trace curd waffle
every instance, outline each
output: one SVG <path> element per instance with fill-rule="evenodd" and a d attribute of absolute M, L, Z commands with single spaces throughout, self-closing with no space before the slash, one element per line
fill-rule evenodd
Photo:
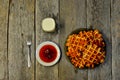
<path fill-rule="evenodd" d="M 66 51 L 67 56 L 71 59 L 70 60 L 75 67 L 82 68 L 88 67 L 89 68 L 95 68 L 93 67 L 97 64 L 103 63 L 105 58 L 105 52 L 104 47 L 105 49 L 105 44 L 103 40 L 102 35 L 98 30 L 91 30 L 87 31 L 81 31 L 77 34 L 73 34 L 68 36 L 68 38 L 66 42 L 67 52 Z"/>

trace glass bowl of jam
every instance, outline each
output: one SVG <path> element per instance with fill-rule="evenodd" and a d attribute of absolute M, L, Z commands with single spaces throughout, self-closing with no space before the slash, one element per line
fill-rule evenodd
<path fill-rule="evenodd" d="M 38 46 L 36 52 L 36 58 L 38 62 L 44 66 L 51 66 L 55 64 L 59 61 L 61 53 L 60 54 L 60 50 L 57 44 L 51 41 L 46 41 L 44 42 L 43 42 L 39 45 Z"/>

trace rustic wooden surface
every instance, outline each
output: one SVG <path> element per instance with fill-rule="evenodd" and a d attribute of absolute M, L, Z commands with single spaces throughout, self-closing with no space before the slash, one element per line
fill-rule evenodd
<path fill-rule="evenodd" d="M 112 57 L 111 59 L 112 51 L 112 47 L 111 43 L 112 45 L 111 36 L 111 32 L 110 17 L 110 0 L 87 0 L 87 27 L 92 26 L 93 26 L 93 28 L 101 30 L 99 31 L 105 36 L 103 36 L 105 40 L 107 46 L 106 49 L 107 54 L 106 55 L 105 63 L 104 63 L 98 67 L 97 67 L 94 69 L 90 69 L 88 72 L 88 77 L 89 79 L 87 80 L 112 80 L 112 65 L 111 67 L 112 61 Z"/>
<path fill-rule="evenodd" d="M 60 44 L 62 51 L 63 54 L 62 55 L 61 62 L 60 60 L 59 67 L 59 80 L 79 80 L 79 79 L 83 80 L 87 80 L 88 78 L 87 69 L 83 70 L 78 70 L 76 71 L 74 67 L 75 66 L 72 66 L 70 62 L 66 59 L 65 51 L 64 50 L 64 45 L 66 44 L 64 44 L 67 37 L 71 32 L 72 31 L 78 28 L 86 28 L 86 23 L 87 25 L 86 20 L 87 20 L 86 17 L 86 1 L 84 0 L 85 1 L 81 0 L 60 0 L 60 20 L 61 24 L 60 35 Z"/>
<path fill-rule="evenodd" d="M 9 8 L 8 10 L 9 4 L 9 0 L 1 0 L 0 3 L 0 80 L 4 80 L 2 79 L 7 80 L 8 78 L 8 74 L 7 76 L 8 70 L 8 65 L 7 67 L 8 62 L 6 61 L 8 60 L 7 57 L 8 59 L 7 51 L 8 53 L 7 49 L 8 45 L 7 47 L 8 41 L 7 37 L 8 29 L 8 18 Z"/>
<path fill-rule="evenodd" d="M 8 70 L 9 80 L 34 80 L 34 75 L 35 77 L 34 72 L 34 0 L 12 0 L 10 3 L 10 9 L 9 18 L 9 22 L 8 26 L 9 24 L 8 39 Z M 27 65 L 27 54 L 28 46 L 26 45 L 29 35 L 31 38 L 32 44 L 31 49 L 32 53 L 31 55 L 32 59 L 32 63 L 31 68 L 28 68 Z"/>
<path fill-rule="evenodd" d="M 0 80 L 120 80 L 120 26 L 120 0 L 0 0 Z M 88 28 L 91 26 L 95 29 L 99 29 L 100 31 L 104 36 L 105 41 L 107 46 L 106 51 L 107 52 L 105 62 L 99 66 L 94 69 L 75 69 L 73 65 L 66 59 L 66 57 L 64 49 L 64 45 L 67 35 L 72 31 L 78 28 Z M 60 46 L 62 54 L 60 61 L 55 65 L 51 67 L 45 67 L 38 63 L 35 57 L 36 47 L 42 42 L 47 40 L 53 41 L 55 42 Z M 56 20 L 57 26 L 57 30 L 53 33 L 47 33 L 42 30 L 41 25 L 41 21 L 47 17 L 52 17 Z M 27 67 L 27 51 L 28 47 L 26 43 L 27 39 L 29 38 L 32 42 L 31 50 L 32 54 L 31 53 L 32 60 L 32 64 L 30 68 Z"/>
<path fill-rule="evenodd" d="M 111 29 L 112 33 L 111 31 L 112 39 L 112 75 L 113 73 L 112 78 L 114 80 L 119 80 L 120 78 L 120 71 L 119 66 L 120 68 L 120 61 L 119 63 L 120 59 L 120 4 L 119 6 L 120 1 L 118 0 L 114 0 L 116 1 L 112 0 L 111 3 L 112 3 L 111 6 L 112 9 L 110 10 L 112 11 L 111 16 Z"/>
<path fill-rule="evenodd" d="M 36 48 L 41 42 L 49 40 L 52 41 L 56 42 L 58 45 L 59 41 L 59 33 L 57 31 L 54 33 L 47 33 L 42 30 L 41 25 L 42 19 L 46 18 L 47 17 L 53 17 L 57 18 L 60 16 L 57 16 L 59 11 L 58 6 L 58 0 L 51 0 L 47 1 L 43 0 L 36 0 Z M 58 64 L 52 67 L 45 67 L 41 65 L 37 62 L 36 63 L 36 80 L 58 80 Z"/>

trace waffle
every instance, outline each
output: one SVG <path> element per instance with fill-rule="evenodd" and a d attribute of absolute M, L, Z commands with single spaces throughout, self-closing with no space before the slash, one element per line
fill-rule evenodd
<path fill-rule="evenodd" d="M 104 62 L 105 56 L 105 49 L 104 51 L 105 44 L 103 40 L 102 36 L 98 30 L 91 30 L 89 31 L 81 31 L 77 34 L 75 34 L 69 35 L 69 36 L 66 42 L 67 51 L 66 53 L 68 57 L 69 57 L 71 62 L 75 67 L 82 68 L 88 67 L 89 68 L 94 68 L 96 64 L 99 64 Z"/>

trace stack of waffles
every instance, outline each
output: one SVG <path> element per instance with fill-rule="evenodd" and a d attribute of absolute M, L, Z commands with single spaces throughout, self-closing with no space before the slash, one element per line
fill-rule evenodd
<path fill-rule="evenodd" d="M 104 47 L 105 49 L 105 44 L 103 40 L 102 35 L 98 30 L 91 30 L 87 31 L 81 31 L 77 34 L 75 34 L 69 35 L 69 36 L 66 42 L 67 52 L 66 51 L 67 56 L 71 59 L 70 60 L 75 67 L 82 68 L 88 67 L 89 68 L 95 68 L 93 67 L 97 64 L 103 63 L 105 58 L 105 52 Z"/>

